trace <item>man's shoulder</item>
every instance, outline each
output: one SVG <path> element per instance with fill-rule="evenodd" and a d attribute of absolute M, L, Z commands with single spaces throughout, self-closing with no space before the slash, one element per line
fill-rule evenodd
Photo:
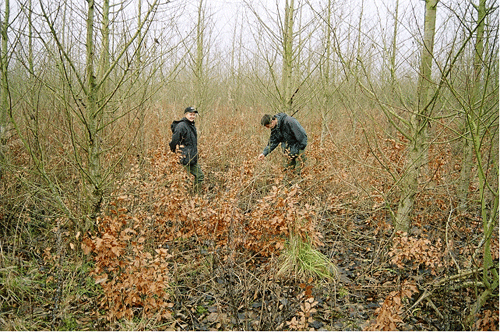
<path fill-rule="evenodd" d="M 288 117 L 289 117 L 286 113 L 282 112 L 276 114 L 273 116 L 279 120 L 277 121 L 281 121 L 287 118 Z"/>
<path fill-rule="evenodd" d="M 294 118 L 294 117 L 287 115 L 285 115 L 287 116 L 283 118 L 283 123 L 289 124 L 290 126 L 290 124 L 294 124 L 298 123 L 297 119 Z"/>
<path fill-rule="evenodd" d="M 173 127 L 177 128 L 181 128 L 187 126 L 187 121 L 185 119 L 181 119 L 179 120 L 174 120 L 171 125 Z"/>
<path fill-rule="evenodd" d="M 171 124 L 171 129 L 172 133 L 173 133 L 182 129 L 183 125 L 183 121 L 181 120 L 174 120 Z"/>

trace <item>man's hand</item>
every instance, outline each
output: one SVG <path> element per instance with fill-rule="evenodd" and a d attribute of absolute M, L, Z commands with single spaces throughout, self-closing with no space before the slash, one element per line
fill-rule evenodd
<path fill-rule="evenodd" d="M 262 161 L 263 159 L 264 161 L 265 155 L 264 154 L 260 154 L 258 157 L 258 160 Z"/>

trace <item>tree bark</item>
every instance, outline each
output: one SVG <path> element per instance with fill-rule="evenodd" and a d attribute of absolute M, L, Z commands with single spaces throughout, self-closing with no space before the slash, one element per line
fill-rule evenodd
<path fill-rule="evenodd" d="M 394 25 L 392 42 L 391 46 L 390 59 L 390 74 L 391 92 L 394 96 L 396 80 L 396 64 L 397 42 L 398 23 L 399 5 L 399 0 L 395 0 L 395 8 Z"/>
<path fill-rule="evenodd" d="M 0 61 L 1 87 L 0 94 L 1 92 L 0 107 L 0 179 L 3 174 L 6 162 L 5 147 L 7 131 L 9 126 L 10 110 L 8 76 L 7 69 L 8 71 L 8 34 L 10 10 L 10 0 L 5 0 L 4 6 L 3 19 L 1 23 L 1 29 L 0 33 L 1 39 L 1 55 Z"/>
<path fill-rule="evenodd" d="M 89 167 L 88 180 L 88 187 L 89 203 L 87 214 L 93 224 L 100 209 L 100 205 L 102 200 L 101 176 L 100 157 L 100 141 L 98 136 L 99 124 L 99 116 L 97 100 L 97 93 L 94 63 L 95 54 L 94 39 L 94 26 L 95 4 L 94 0 L 88 0 L 87 21 L 86 48 L 86 101 L 87 134 L 88 146 L 88 163 Z"/>
<path fill-rule="evenodd" d="M 205 30 L 206 26 L 205 17 L 205 7 L 204 0 L 199 0 L 198 14 L 198 18 L 196 30 L 196 54 L 194 67 L 195 79 L 195 107 L 204 107 L 205 101 L 205 87 L 204 89 L 205 81 L 205 56 L 206 52 L 205 47 Z"/>
<path fill-rule="evenodd" d="M 283 31 L 283 59 L 282 82 L 282 110 L 287 113 L 291 114 L 292 110 L 293 99 L 292 83 L 293 75 L 293 41 L 294 35 L 293 31 L 294 19 L 294 0 L 287 0 L 285 6 L 285 15 Z"/>
<path fill-rule="evenodd" d="M 458 207 L 459 211 L 466 212 L 468 205 L 468 196 L 471 174 L 473 166 L 473 160 L 474 148 L 473 143 L 471 140 L 471 134 L 468 128 L 466 112 L 465 111 L 463 118 L 463 131 L 462 135 L 463 149 L 463 156 L 461 166 L 460 181 L 457 188 L 457 192 L 459 203 Z M 483 43 L 486 12 L 486 0 L 480 0 L 479 5 L 475 7 L 477 11 L 477 29 L 476 34 L 473 79 L 471 106 L 472 108 L 476 108 L 481 99 L 481 93 L 480 89 L 481 83 L 481 76 L 483 64 L 483 53 L 484 47 Z"/>
<path fill-rule="evenodd" d="M 417 91 L 417 109 L 412 115 L 410 120 L 411 132 L 409 146 L 407 165 L 402 181 L 402 192 L 396 216 L 395 225 L 395 230 L 398 231 L 408 232 L 411 225 L 411 214 L 414 206 L 415 196 L 418 192 L 418 182 L 423 167 L 427 165 L 428 153 L 428 128 L 429 122 L 432 112 L 432 101 L 429 100 L 429 93 L 432 85 L 431 72 L 433 57 L 434 40 L 436 19 L 436 8 L 439 0 L 426 0 L 426 6 L 424 24 L 424 35 L 419 72 L 419 79 Z"/>
<path fill-rule="evenodd" d="M 324 139 L 327 133 L 328 119 L 329 109 L 332 97 L 330 90 L 330 86 L 332 85 L 331 78 L 331 67 L 332 45 L 331 39 L 333 34 L 331 21 L 332 15 L 332 7 L 333 3 L 332 0 L 328 0 L 326 17 L 325 37 L 326 47 L 325 54 L 323 62 L 323 82 L 322 86 L 323 94 L 323 106 L 321 109 L 321 116 L 322 120 L 321 129 L 320 144 L 323 148 L 324 143 Z"/>

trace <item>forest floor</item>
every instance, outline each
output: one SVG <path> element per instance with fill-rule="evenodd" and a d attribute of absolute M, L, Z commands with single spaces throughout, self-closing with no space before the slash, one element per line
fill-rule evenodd
<path fill-rule="evenodd" d="M 449 186 L 439 185 L 417 195 L 410 234 L 394 233 L 386 206 L 397 209 L 397 197 L 390 193 L 383 199 L 364 190 L 352 191 L 352 184 L 361 181 L 356 172 L 363 173 L 369 183 L 383 191 L 388 181 L 373 167 L 362 170 L 342 169 L 343 164 L 328 165 L 336 158 L 325 156 L 325 150 L 310 149 L 310 166 L 299 189 L 282 184 L 276 175 L 280 167 L 271 162 L 267 170 L 251 162 L 221 163 L 217 156 L 239 152 L 232 150 L 213 153 L 211 161 L 206 163 L 207 186 L 202 196 L 187 193 L 184 186 L 190 180 L 171 155 L 164 155 L 165 149 L 161 146 L 144 167 L 133 165 L 116 188 L 94 230 L 83 234 L 74 226 L 61 219 L 46 220 L 26 211 L 3 216 L 2 223 L 17 226 L 5 228 L 0 248 L 1 300 L 0 325 L 3 330 L 382 330 L 498 330 L 499 304 L 497 293 L 490 296 L 479 312 L 473 325 L 467 325 L 466 319 L 482 290 L 482 253 L 475 256 L 482 236 L 482 224 L 477 207 L 471 206 L 469 213 L 457 213 Z M 278 273 L 283 266 L 282 256 L 290 234 L 298 224 L 301 219 L 304 225 L 299 234 L 320 234 L 313 247 L 338 267 L 338 274 L 331 279 L 312 274 L 306 276 L 295 269 L 284 274 Z M 498 228 L 490 242 L 493 259 L 498 269 Z M 10 237 L 16 241 L 3 241 Z"/>
<path fill-rule="evenodd" d="M 174 319 L 162 328 L 177 330 L 316 330 L 355 331 L 373 329 L 377 312 L 391 292 L 400 288 L 404 281 L 411 281 L 421 289 L 430 289 L 437 278 L 429 269 L 401 270 L 391 263 L 384 248 L 389 243 L 390 233 L 380 234 L 363 217 L 354 220 L 345 221 L 336 228 L 325 231 L 322 252 L 336 263 L 341 273 L 336 282 L 314 279 L 305 282 L 300 280 L 276 278 L 275 259 L 233 253 L 233 262 L 223 261 L 232 253 L 210 251 L 208 247 L 202 247 L 195 241 L 188 241 L 180 244 L 172 243 L 178 258 L 176 264 L 184 264 L 182 271 L 176 278 L 177 285 L 172 315 Z M 433 295 L 416 304 L 423 292 L 417 292 L 410 298 L 402 300 L 405 306 L 393 316 L 402 318 L 396 329 L 412 331 L 443 330 L 464 330 L 464 319 L 472 297 L 465 294 L 474 290 L 453 290 L 455 283 L 451 281 L 433 289 Z M 483 309 L 492 313 L 492 325 L 481 326 L 487 330 L 491 327 L 498 327 L 498 300 L 492 299 Z M 458 272 L 450 268 L 447 275 L 453 275 Z M 306 302 L 312 304 L 311 310 L 307 310 Z M 292 324 L 295 316 L 296 325 Z"/>
<path fill-rule="evenodd" d="M 174 271 L 169 319 L 148 318 L 121 319 L 110 323 L 104 310 L 96 310 L 100 304 L 99 290 L 94 294 L 84 292 L 86 283 L 93 283 L 86 273 L 65 277 L 54 268 L 57 264 L 40 259 L 36 269 L 44 278 L 44 283 L 35 283 L 32 291 L 40 301 L 30 303 L 26 301 L 2 308 L 1 318 L 5 329 L 17 329 L 21 326 L 34 330 L 253 330 L 320 330 L 355 331 L 373 329 L 395 329 L 374 324 L 386 302 L 397 330 L 463 330 L 465 315 L 475 289 L 456 288 L 453 281 L 437 284 L 440 279 L 459 273 L 451 266 L 437 276 L 429 268 L 401 269 L 392 263 L 387 253 L 387 248 L 391 235 L 391 231 L 379 231 L 369 223 L 366 215 L 348 219 L 335 216 L 324 217 L 323 244 L 319 249 L 339 267 L 340 274 L 335 282 L 313 278 L 305 281 L 292 278 L 276 278 L 278 258 L 264 257 L 226 248 L 214 249 L 210 243 L 201 243 L 195 238 L 167 242 L 162 246 L 169 250 L 175 258 L 168 265 Z M 484 306 L 482 313 L 489 312 L 491 316 L 480 329 L 488 330 L 498 328 L 498 301 L 493 298 Z M 407 297 L 395 295 L 405 282 L 412 282 L 419 290 Z M 64 288 L 81 287 L 83 292 L 71 291 L 73 295 L 65 299 L 61 298 Z M 16 325 L 15 320 L 32 320 L 35 325 Z M 431 291 L 430 296 L 420 299 L 426 289 Z M 135 317 L 141 317 L 141 309 L 137 307 Z M 19 258 L 27 258 L 29 253 L 20 253 Z M 337 227 L 331 228 L 333 218 Z M 469 226 L 476 224 L 468 219 Z"/>

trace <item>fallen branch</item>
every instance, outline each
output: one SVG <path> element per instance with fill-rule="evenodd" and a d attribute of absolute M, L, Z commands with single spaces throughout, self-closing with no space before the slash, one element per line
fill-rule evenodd
<path fill-rule="evenodd" d="M 407 310 L 406 314 L 408 314 L 421 302 L 426 299 L 429 301 L 431 300 L 429 298 L 435 290 L 451 282 L 455 282 L 468 277 L 474 274 L 482 272 L 483 268 L 480 268 L 472 270 L 462 271 L 457 274 L 443 278 L 433 282 L 429 283 L 424 286 L 424 292 L 412 306 Z M 466 283 L 459 287 L 483 286 L 482 282 L 468 282 Z M 439 312 L 437 313 L 441 316 Z"/>

